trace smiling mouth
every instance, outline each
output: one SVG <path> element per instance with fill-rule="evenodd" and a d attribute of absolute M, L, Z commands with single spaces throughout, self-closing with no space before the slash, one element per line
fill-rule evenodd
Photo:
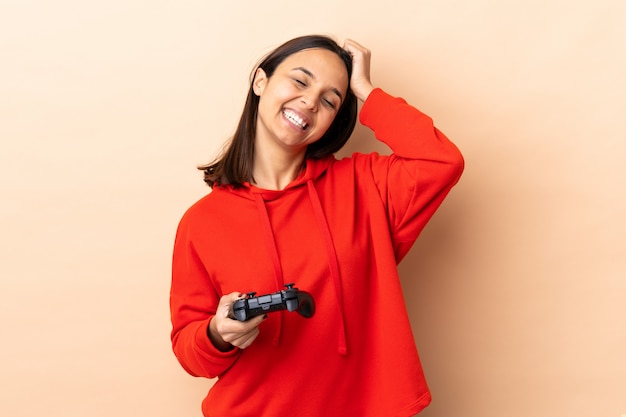
<path fill-rule="evenodd" d="M 288 110 L 283 110 L 283 115 L 285 116 L 287 120 L 301 129 L 304 130 L 309 126 L 305 121 L 293 112 Z"/>

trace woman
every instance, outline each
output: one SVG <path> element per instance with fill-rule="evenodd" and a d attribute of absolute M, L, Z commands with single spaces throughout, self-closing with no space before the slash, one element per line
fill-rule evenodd
<path fill-rule="evenodd" d="M 184 369 L 192 375 L 218 379 L 201 405 L 205 416 L 252 416 L 370 417 L 415 415 L 431 402 L 403 301 L 397 266 L 461 174 L 464 160 L 456 147 L 434 127 L 431 119 L 399 98 L 394 98 L 370 83 L 370 51 L 350 39 L 340 48 L 334 40 L 321 36 L 305 36 L 288 41 L 269 54 L 253 72 L 247 100 L 238 128 L 225 153 L 213 163 L 201 167 L 212 192 L 188 209 L 179 224 L 174 248 L 171 305 L 173 350 Z M 282 310 L 242 322 L 231 318 L 232 305 L 251 291 L 267 295 L 281 290 L 290 282 L 313 296 L 317 313 L 310 319 Z M 363 103 L 359 119 L 393 150 L 393 155 L 358 154 L 338 160 L 332 155 L 344 145 L 356 124 L 357 100 Z"/>

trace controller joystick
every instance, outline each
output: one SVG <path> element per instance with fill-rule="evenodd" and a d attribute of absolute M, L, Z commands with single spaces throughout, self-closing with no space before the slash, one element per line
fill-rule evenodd
<path fill-rule="evenodd" d="M 263 295 L 257 297 L 255 292 L 247 293 L 247 298 L 237 300 L 233 305 L 230 312 L 230 317 L 240 321 L 246 321 L 257 316 L 277 311 L 286 310 L 289 312 L 298 312 L 303 318 L 311 318 L 315 312 L 315 304 L 313 298 L 310 294 L 295 287 L 293 282 L 285 285 L 286 289 L 271 294 Z"/>

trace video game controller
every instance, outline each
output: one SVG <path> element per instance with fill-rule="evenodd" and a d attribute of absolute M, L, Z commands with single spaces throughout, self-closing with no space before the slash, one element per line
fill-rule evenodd
<path fill-rule="evenodd" d="M 254 317 L 275 311 L 286 310 L 290 312 L 297 311 L 303 318 L 311 318 L 315 312 L 315 304 L 313 298 L 309 293 L 302 291 L 294 287 L 295 283 L 285 284 L 286 289 L 280 291 L 275 293 L 255 297 L 256 293 L 252 292 L 247 294 L 247 298 L 240 299 L 235 302 L 231 308 L 230 317 L 240 321 L 246 321 Z"/>

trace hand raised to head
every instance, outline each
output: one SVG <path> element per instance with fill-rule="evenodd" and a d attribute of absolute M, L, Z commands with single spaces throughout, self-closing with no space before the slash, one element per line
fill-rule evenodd
<path fill-rule="evenodd" d="M 352 73 L 350 84 L 350 88 L 357 98 L 362 101 L 366 100 L 368 96 L 374 88 L 371 82 L 370 69 L 371 54 L 370 50 L 364 47 L 358 43 L 350 39 L 346 39 L 344 43 L 343 48 L 351 55 L 353 64 Z"/>

